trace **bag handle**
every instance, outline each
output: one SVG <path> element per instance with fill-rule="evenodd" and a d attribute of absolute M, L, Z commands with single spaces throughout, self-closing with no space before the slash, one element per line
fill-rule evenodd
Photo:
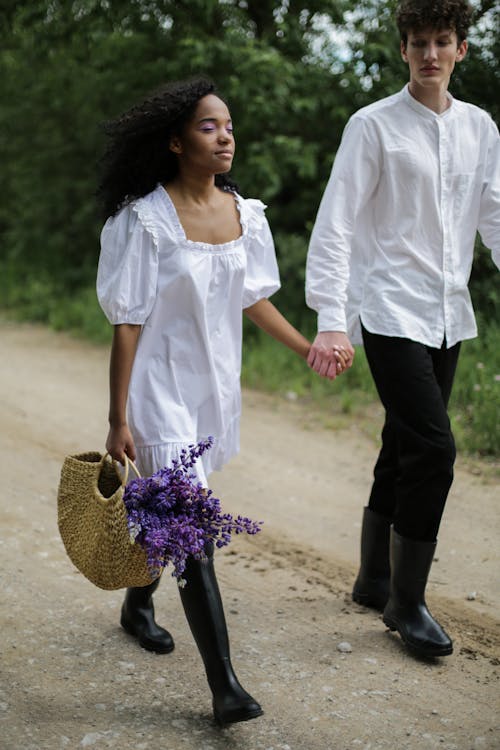
<path fill-rule="evenodd" d="M 127 483 L 129 474 L 130 466 L 138 479 L 142 476 L 140 473 L 134 462 L 124 452 L 124 471 L 122 477 L 122 485 L 124 488 Z M 112 458 L 109 452 L 107 452 L 102 456 L 101 464 L 106 460 L 109 455 L 112 462 L 121 466 L 120 462 Z"/>

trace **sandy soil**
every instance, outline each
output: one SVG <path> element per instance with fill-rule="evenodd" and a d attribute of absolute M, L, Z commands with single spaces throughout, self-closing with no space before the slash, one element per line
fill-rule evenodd
<path fill-rule="evenodd" d="M 214 478 L 213 486 L 227 508 L 265 521 L 264 531 L 254 539 L 238 538 L 218 555 L 218 571 L 229 623 L 234 663 L 243 683 L 265 707 L 265 717 L 221 731 L 212 724 L 210 698 L 198 656 L 186 624 L 173 580 L 166 575 L 156 598 L 158 620 L 174 634 L 177 649 L 164 657 L 142 651 L 117 625 L 122 592 L 101 592 L 75 571 L 65 553 L 57 531 L 56 494 L 62 460 L 67 453 L 102 449 L 106 431 L 108 351 L 39 328 L 0 323 L 0 451 L 2 471 L 2 500 L 0 510 L 0 747 L 4 750 L 78 750 L 85 747 L 133 750 L 356 750 L 409 749 L 478 750 L 499 748 L 498 711 L 499 620 L 498 581 L 498 484 L 476 466 L 474 474 L 459 463 L 428 588 L 429 603 L 455 640 L 454 655 L 436 662 L 415 660 L 402 649 L 398 637 L 386 631 L 379 616 L 350 602 L 350 592 L 357 565 L 361 513 L 368 491 L 377 447 L 354 422 L 337 430 L 322 428 L 319 418 L 298 404 L 245 391 L 241 455 Z M 349 641 L 352 652 L 340 653 L 338 643 Z"/>

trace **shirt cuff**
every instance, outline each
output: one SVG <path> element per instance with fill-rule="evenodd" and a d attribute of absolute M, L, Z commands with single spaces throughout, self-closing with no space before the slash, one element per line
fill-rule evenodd
<path fill-rule="evenodd" d="M 347 332 L 347 327 L 346 317 L 343 310 L 341 311 L 329 308 L 319 310 L 318 315 L 318 332 L 332 331 Z"/>

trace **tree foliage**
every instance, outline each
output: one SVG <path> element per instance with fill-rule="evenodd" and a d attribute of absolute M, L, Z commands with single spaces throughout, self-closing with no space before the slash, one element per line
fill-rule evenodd
<path fill-rule="evenodd" d="M 203 74 L 213 78 L 229 102 L 236 128 L 237 152 L 233 174 L 243 194 L 264 199 L 276 239 L 283 282 L 279 305 L 299 325 L 312 321 L 303 301 L 304 266 L 308 237 L 347 117 L 361 106 L 397 90 L 406 82 L 406 69 L 399 56 L 399 44 L 392 17 L 393 0 L 350 2 L 343 0 L 44 0 L 21 2 L 4 0 L 0 14 L 0 158 L 2 166 L 0 289 L 4 304 L 21 299 L 23 290 L 49 286 L 53 297 L 75 294 L 94 282 L 100 224 L 94 200 L 98 158 L 104 145 L 99 123 L 114 116 L 164 81 Z M 498 38 L 491 30 L 499 19 L 498 3 L 479 3 L 471 53 L 455 77 L 456 94 L 489 110 L 498 119 Z M 482 256 L 479 271 L 474 280 L 480 303 L 493 295 L 481 293 L 490 282 L 490 262 Z"/>

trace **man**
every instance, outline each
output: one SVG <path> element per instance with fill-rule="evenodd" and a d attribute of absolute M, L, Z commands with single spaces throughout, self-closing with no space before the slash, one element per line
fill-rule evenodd
<path fill-rule="evenodd" d="M 316 219 L 307 259 L 306 300 L 318 314 L 318 333 L 308 359 L 314 370 L 333 379 L 338 373 L 334 350 L 343 348 L 352 359 L 360 330 L 373 377 L 386 413 L 381 446 L 368 505 L 364 511 L 361 538 L 361 567 L 353 591 L 354 601 L 382 610 L 385 625 L 401 634 L 403 642 L 420 656 L 442 656 L 452 653 L 452 641 L 427 609 L 424 595 L 446 499 L 452 481 L 455 450 L 447 409 L 461 341 L 478 335 L 468 288 L 476 230 L 500 267 L 500 141 L 496 125 L 485 111 L 452 98 L 447 89 L 454 67 L 466 56 L 471 9 L 464 0 L 404 0 L 396 11 L 403 59 L 409 66 L 409 82 L 402 91 L 357 111 L 347 124 Z"/>

